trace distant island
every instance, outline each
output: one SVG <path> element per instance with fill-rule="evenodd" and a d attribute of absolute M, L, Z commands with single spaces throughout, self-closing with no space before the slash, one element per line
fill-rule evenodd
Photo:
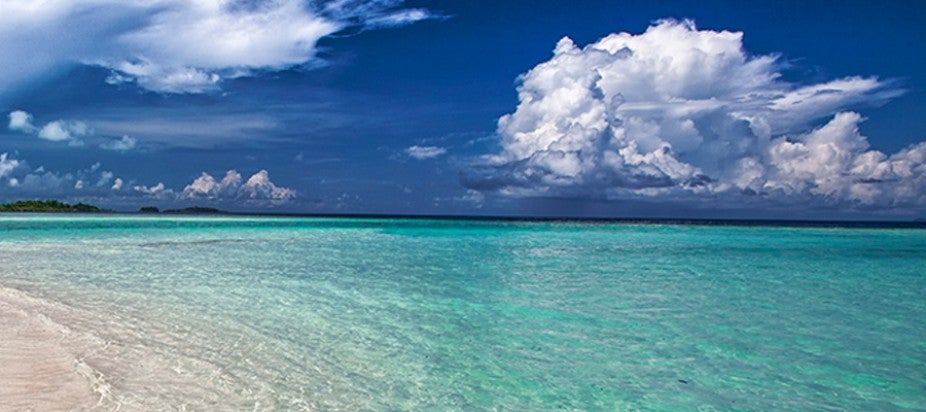
<path fill-rule="evenodd" d="M 10 203 L 0 204 L 0 213 L 6 212 L 25 213 L 114 213 L 114 211 L 83 203 L 70 204 L 56 200 L 26 200 Z M 198 206 L 176 209 L 159 210 L 159 208 L 152 206 L 146 206 L 139 209 L 137 213 L 142 214 L 226 214 L 228 212 L 215 208 Z"/>
<path fill-rule="evenodd" d="M 82 203 L 78 203 L 73 205 L 55 200 L 30 200 L 26 201 L 19 201 L 12 203 L 0 204 L 0 212 L 26 212 L 49 213 L 96 213 L 109 212 L 111 211 L 101 209 L 95 206 Z"/>
<path fill-rule="evenodd" d="M 139 209 L 138 213 L 145 214 L 156 214 L 160 213 L 167 214 L 225 214 L 226 212 L 216 208 L 195 206 L 179 209 L 168 209 L 161 212 L 157 207 L 151 206 L 147 206 Z"/>

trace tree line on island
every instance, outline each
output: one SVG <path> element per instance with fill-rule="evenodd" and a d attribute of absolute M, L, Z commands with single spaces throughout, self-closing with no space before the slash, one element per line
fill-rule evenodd
<path fill-rule="evenodd" d="M 216 208 L 196 206 L 178 209 L 167 209 L 162 211 L 158 208 L 153 206 L 146 206 L 139 209 L 138 213 L 145 214 L 156 214 L 160 213 L 167 214 L 222 214 L 226 212 Z"/>
<path fill-rule="evenodd" d="M 115 213 L 113 210 L 103 209 L 93 205 L 82 203 L 70 204 L 56 200 L 24 200 L 11 203 L 0 204 L 0 213 L 5 212 L 36 213 Z M 226 212 L 216 208 L 198 206 L 175 209 L 167 209 L 162 211 L 158 208 L 154 206 L 146 206 L 139 209 L 137 213 L 144 214 L 222 214 Z"/>
<path fill-rule="evenodd" d="M 55 200 L 28 200 L 24 201 L 19 201 L 12 203 L 0 204 L 0 212 L 41 212 L 78 213 L 99 213 L 107 211 L 94 206 L 82 203 L 78 203 L 73 205 Z"/>

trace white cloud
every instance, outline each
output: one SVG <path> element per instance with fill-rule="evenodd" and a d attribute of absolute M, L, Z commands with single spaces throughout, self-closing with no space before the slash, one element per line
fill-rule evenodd
<path fill-rule="evenodd" d="M 502 152 L 484 157 L 480 163 L 462 174 L 462 182 L 469 188 L 517 196 L 600 197 L 615 199 L 662 197 L 667 200 L 689 198 L 787 202 L 810 202 L 853 207 L 924 207 L 925 172 L 922 157 L 926 144 L 915 145 L 891 156 L 870 149 L 866 138 L 857 131 L 862 117 L 849 109 L 856 106 L 883 102 L 903 93 L 877 78 L 849 77 L 818 84 L 798 85 L 781 80 L 776 56 L 752 56 L 743 51 L 741 32 L 698 30 L 691 21 L 660 21 L 642 34 L 614 33 L 580 49 L 567 37 L 559 41 L 552 57 L 521 76 L 518 90 L 520 102 L 515 112 L 501 117 L 497 126 Z"/>
<path fill-rule="evenodd" d="M 144 141 L 151 144 L 200 148 L 210 148 L 219 142 L 244 141 L 251 139 L 257 134 L 269 134 L 282 127 L 278 120 L 270 118 L 258 113 L 215 113 L 202 110 L 191 111 L 187 108 L 161 111 L 154 109 L 139 110 L 128 108 L 123 112 L 111 117 L 98 117 L 93 120 L 93 128 L 98 135 L 119 136 L 127 134 L 135 138 L 143 137 Z"/>
<path fill-rule="evenodd" d="M 53 141 L 70 141 L 80 136 L 84 136 L 89 133 L 89 129 L 85 123 L 81 122 L 68 122 L 61 120 L 57 120 L 48 123 L 39 130 L 37 136 L 43 139 Z"/>
<path fill-rule="evenodd" d="M 7 192 L 0 190 L 0 193 L 14 193 L 29 195 L 56 196 L 68 197 L 77 195 L 83 198 L 90 196 L 102 199 L 116 195 L 121 198 L 136 196 L 168 201 L 208 200 L 233 202 L 238 201 L 245 203 L 259 205 L 277 205 L 291 201 L 297 197 L 297 192 L 290 188 L 279 186 L 271 180 L 266 170 L 260 170 L 244 180 L 242 175 L 234 170 L 229 170 L 222 179 L 218 180 L 207 173 L 203 173 L 180 192 L 168 187 L 162 182 L 149 186 L 142 184 L 131 185 L 111 171 L 104 170 L 102 164 L 97 162 L 84 169 L 63 173 L 47 170 L 43 167 L 32 168 L 24 161 L 12 158 L 8 153 L 1 153 L 0 158 L 0 183 L 7 188 Z"/>
<path fill-rule="evenodd" d="M 277 201 L 285 201 L 290 200 L 296 197 L 296 193 L 294 190 L 276 185 L 270 180 L 267 170 L 261 170 L 251 176 L 239 190 L 251 199 L 267 199 Z"/>
<path fill-rule="evenodd" d="M 0 178 L 10 175 L 16 168 L 20 166 L 20 161 L 12 158 L 9 158 L 8 153 L 2 153 L 0 156 Z"/>
<path fill-rule="evenodd" d="M 415 145 L 405 149 L 405 153 L 409 156 L 414 158 L 420 160 L 432 159 L 444 155 L 448 150 L 445 148 L 433 146 L 421 146 Z"/>
<path fill-rule="evenodd" d="M 382 28 L 404 26 L 425 19 L 439 17 L 434 15 L 429 11 L 425 9 L 407 9 L 384 15 L 372 17 L 366 21 L 366 27 L 373 28 Z"/>
<path fill-rule="evenodd" d="M 250 177 L 242 185 L 242 175 L 234 170 L 229 170 L 221 180 L 217 180 L 211 175 L 205 172 L 182 190 L 181 197 L 195 199 L 199 198 L 210 199 L 236 199 L 267 200 L 275 202 L 283 202 L 296 198 L 295 190 L 275 185 L 269 178 L 269 173 L 265 170 L 261 170 Z"/>
<path fill-rule="evenodd" d="M 183 192 L 183 196 L 191 198 L 202 197 L 208 198 L 231 197 L 235 197 L 241 184 L 242 178 L 241 174 L 234 170 L 229 170 L 223 178 L 219 181 L 209 174 L 204 172 L 196 179 L 184 188 Z"/>
<path fill-rule="evenodd" d="M 476 190 L 468 189 L 465 195 L 459 196 L 453 199 L 460 202 L 470 203 L 477 208 L 482 208 L 485 198 L 484 194 Z"/>
<path fill-rule="evenodd" d="M 88 135 L 93 132 L 86 123 L 79 121 L 71 121 L 57 120 L 47 123 L 40 128 L 36 127 L 32 122 L 33 118 L 32 114 L 21 110 L 17 110 L 9 113 L 10 122 L 8 127 L 12 130 L 15 130 L 30 134 L 34 134 L 41 139 L 58 142 L 68 141 L 71 146 L 80 146 L 84 143 L 77 138 Z"/>
<path fill-rule="evenodd" d="M 6 153 L 0 155 L 0 179 L 6 179 L 7 193 L 14 193 L 32 196 L 36 195 L 47 196 L 70 196 L 78 193 L 82 196 L 104 196 L 110 191 L 109 183 L 113 180 L 122 181 L 110 171 L 102 170 L 101 164 L 97 162 L 86 168 L 71 172 L 62 173 L 45 170 L 44 166 L 33 169 L 24 161 L 10 158 Z"/>
<path fill-rule="evenodd" d="M 152 186 L 138 185 L 133 186 L 133 190 L 137 192 L 148 196 L 154 198 L 161 199 L 174 197 L 174 193 L 172 189 L 167 188 L 161 181 L 157 184 Z"/>
<path fill-rule="evenodd" d="M 149 90 L 168 93 L 199 93 L 216 89 L 221 80 L 249 75 L 258 70 L 276 70 L 306 63 L 316 59 L 317 40 L 349 27 L 394 27 L 433 17 L 428 11 L 421 9 L 402 9 L 400 0 L 335 1 L 283 0 L 248 2 L 228 0 L 48 0 L 39 2 L 24 0 L 3 0 L 0 18 L 0 59 L 18 63 L 0 68 L 0 90 L 4 90 L 68 65 L 77 64 L 95 65 L 113 70 L 108 83 L 134 83 Z"/>
<path fill-rule="evenodd" d="M 127 135 L 124 135 L 121 139 L 117 140 L 108 141 L 101 144 L 100 147 L 105 150 L 122 151 L 127 151 L 131 150 L 135 148 L 138 140 L 134 138 Z"/>
<path fill-rule="evenodd" d="M 37 129 L 32 123 L 32 116 L 30 113 L 20 110 L 9 112 L 9 129 L 21 131 L 27 133 L 34 133 Z"/>
<path fill-rule="evenodd" d="M 100 175 L 99 179 L 95 185 L 97 187 L 101 187 L 110 186 L 110 182 L 112 182 L 115 176 L 112 172 L 108 171 L 103 171 Z"/>
<path fill-rule="evenodd" d="M 18 182 L 15 186 L 20 192 L 33 193 L 40 193 L 47 196 L 55 196 L 66 193 L 72 193 L 76 186 L 75 176 L 72 173 L 60 174 L 48 171 L 41 171 L 37 170 L 15 180 Z"/>

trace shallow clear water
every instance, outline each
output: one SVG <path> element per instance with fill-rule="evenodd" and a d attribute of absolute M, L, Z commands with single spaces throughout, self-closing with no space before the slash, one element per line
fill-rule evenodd
<path fill-rule="evenodd" d="M 0 295 L 29 307 L 29 313 L 60 326 L 76 361 L 91 368 L 100 408 L 347 409 L 665 410 L 718 409 L 767 410 L 884 410 L 926 407 L 926 229 L 783 228 L 564 223 L 534 223 L 368 219 L 57 216 L 0 216 Z"/>

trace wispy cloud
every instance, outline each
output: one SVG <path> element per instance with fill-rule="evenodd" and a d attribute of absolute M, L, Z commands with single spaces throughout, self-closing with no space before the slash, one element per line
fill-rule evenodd
<path fill-rule="evenodd" d="M 251 75 L 256 71 L 277 70 L 308 63 L 316 59 L 317 43 L 320 39 L 349 27 L 374 28 L 397 27 L 433 17 L 426 9 L 402 9 L 400 1 L 329 1 L 287 0 L 252 2 L 197 0 L 50 0 L 41 2 L 23 1 L 4 1 L 0 15 L 0 60 L 19 63 L 0 67 L 0 90 L 5 90 L 68 65 L 83 64 L 105 67 L 113 72 L 106 81 L 113 84 L 131 83 L 152 91 L 167 93 L 200 93 L 218 89 L 222 80 Z"/>
<path fill-rule="evenodd" d="M 447 149 L 442 147 L 432 146 L 422 146 L 414 145 L 405 149 L 405 153 L 409 156 L 419 160 L 423 160 L 436 158 L 443 155 L 447 153 Z"/>
<path fill-rule="evenodd" d="M 273 133 L 281 125 L 276 120 L 256 114 L 241 114 L 235 113 L 227 114 L 202 112 L 197 115 L 186 110 L 182 112 L 171 111 L 167 112 L 152 110 L 148 116 L 144 116 L 139 110 L 113 115 L 102 115 L 92 120 L 93 127 L 99 134 L 112 136 L 129 135 L 133 139 L 141 139 L 146 143 L 168 146 L 202 148 L 211 147 L 219 143 L 226 143 L 240 141 L 251 141 L 257 139 L 270 139 Z"/>
<path fill-rule="evenodd" d="M 99 147 L 105 150 L 120 151 L 128 151 L 133 149 L 136 147 L 137 141 L 136 139 L 125 134 L 123 137 L 117 140 L 113 140 L 102 143 Z"/>
<path fill-rule="evenodd" d="M 373 16 L 365 21 L 365 27 L 370 28 L 387 28 L 403 26 L 427 19 L 443 19 L 443 16 L 434 14 L 427 9 L 408 9 L 377 16 Z"/>

